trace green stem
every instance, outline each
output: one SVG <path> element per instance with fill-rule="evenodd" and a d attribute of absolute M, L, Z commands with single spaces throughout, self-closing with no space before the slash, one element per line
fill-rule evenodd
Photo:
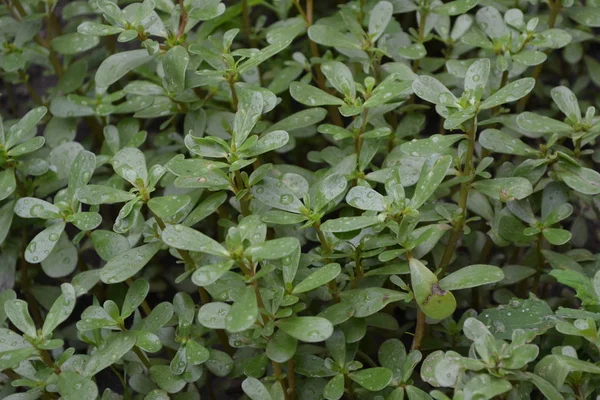
<path fill-rule="evenodd" d="M 533 285 L 532 289 L 536 294 L 539 298 L 540 294 L 539 287 L 540 281 L 544 266 L 544 258 L 542 252 L 544 240 L 543 234 L 540 232 L 537 237 L 536 246 L 536 261 L 537 259 L 536 272 L 534 278 Z"/>
<path fill-rule="evenodd" d="M 562 8 L 561 0 L 548 0 L 548 3 L 550 11 L 548 21 L 548 25 L 550 29 L 554 28 L 558 16 Z M 516 109 L 519 114 L 524 111 L 530 98 L 533 93 L 533 89 L 517 103 Z M 540 77 L 545 63 L 541 63 L 536 65 L 532 73 L 532 77 L 537 81 Z M 549 49 L 546 53 L 550 53 Z"/>
<path fill-rule="evenodd" d="M 152 365 L 151 365 L 150 361 L 140 348 L 138 346 L 134 346 L 133 349 L 134 353 L 135 353 L 146 368 L 150 369 Z"/>
<path fill-rule="evenodd" d="M 366 130 L 368 118 L 368 114 L 369 110 L 368 108 L 364 108 L 361 115 L 362 123 L 355 137 L 355 152 L 357 155 L 357 172 L 361 172 L 358 170 L 359 166 L 360 154 L 362 150 L 362 146 L 364 140 L 362 136 Z"/>
<path fill-rule="evenodd" d="M 458 206 L 461 211 L 461 214 L 455 223 L 449 240 L 446 246 L 439 266 L 440 270 L 439 277 L 442 278 L 456 251 L 456 244 L 461 236 L 462 232 L 467 216 L 467 203 L 470 186 L 474 178 L 474 164 L 473 160 L 476 137 L 477 123 L 475 117 L 468 122 L 469 126 L 467 130 L 468 147 L 466 153 L 465 164 L 462 173 L 462 177 L 468 177 L 468 179 L 461 183 Z"/>
<path fill-rule="evenodd" d="M 428 14 L 429 11 L 425 9 L 421 9 L 420 12 L 419 24 L 418 31 L 418 43 L 422 44 L 424 40 L 425 34 L 425 27 Z M 413 70 L 415 73 L 418 69 L 420 65 L 420 59 L 416 59 L 413 65 Z"/>
<path fill-rule="evenodd" d="M 421 309 L 417 307 L 417 317 L 414 336 L 411 348 L 411 350 L 420 350 L 425 331 L 426 319 L 425 315 Z"/>

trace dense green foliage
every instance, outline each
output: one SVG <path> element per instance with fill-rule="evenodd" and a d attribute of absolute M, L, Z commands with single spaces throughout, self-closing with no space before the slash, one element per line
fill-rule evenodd
<path fill-rule="evenodd" d="M 595 116 L 600 76 L 595 27 L 600 27 L 599 0 L 382 0 L 76 0 L 3 0 L 0 9 L 0 295 L 0 397 L 12 400 L 47 399 L 230 399 L 274 400 L 313 399 L 588 399 L 600 394 L 600 258 L 595 252 L 599 245 L 600 183 L 598 142 L 600 117 Z"/>

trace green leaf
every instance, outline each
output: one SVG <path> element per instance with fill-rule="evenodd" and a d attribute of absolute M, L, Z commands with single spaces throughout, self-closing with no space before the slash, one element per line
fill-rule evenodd
<path fill-rule="evenodd" d="M 75 199 L 75 195 L 78 190 L 86 186 L 93 174 L 96 167 L 96 158 L 94 153 L 85 150 L 78 153 L 73 162 L 69 176 L 67 193 L 67 197 L 72 200 Z"/>
<path fill-rule="evenodd" d="M 43 147 L 45 142 L 45 138 L 40 136 L 35 137 L 27 140 L 17 145 L 8 151 L 7 154 L 12 157 L 19 157 L 19 156 L 31 153 Z"/>
<path fill-rule="evenodd" d="M 465 398 L 475 399 L 474 398 L 485 400 L 490 400 L 511 390 L 513 385 L 507 380 L 498 378 L 485 374 L 481 374 L 476 376 L 467 383 L 464 389 Z"/>
<path fill-rule="evenodd" d="M 225 320 L 225 326 L 226 330 L 233 333 L 245 331 L 254 325 L 259 313 L 254 287 L 248 285 L 238 297 L 231 308 Z"/>
<path fill-rule="evenodd" d="M 477 99 L 480 99 L 484 89 L 485 89 L 489 77 L 490 67 L 490 60 L 485 58 L 477 60 L 470 65 L 466 72 L 465 76 L 464 89 L 473 93 Z M 444 6 L 448 6 L 447 2 Z M 468 0 L 464 0 L 466 3 Z"/>
<path fill-rule="evenodd" d="M 98 0 L 97 4 L 100 10 L 111 20 L 115 23 L 119 25 L 123 26 L 127 25 L 127 21 L 125 15 L 118 6 L 113 2 L 109 0 Z"/>
<path fill-rule="evenodd" d="M 539 152 L 526 144 L 520 139 L 512 136 L 496 129 L 486 129 L 479 134 L 478 141 L 484 148 L 497 153 L 525 156 L 531 156 Z"/>
<path fill-rule="evenodd" d="M 582 302 L 582 306 L 593 306 L 598 304 L 599 300 L 591 280 L 585 274 L 572 270 L 568 270 L 554 269 L 548 274 L 554 277 L 561 284 L 571 287 L 576 291 L 576 295 Z"/>
<path fill-rule="evenodd" d="M 445 156 L 437 157 L 435 156 L 428 159 L 423 165 L 419 179 L 416 186 L 414 195 L 410 203 L 410 207 L 417 209 L 421 207 L 433 194 L 445 177 L 448 170 L 453 160 L 451 156 Z"/>
<path fill-rule="evenodd" d="M 297 340 L 283 331 L 284 330 L 277 330 L 267 343 L 266 352 L 267 357 L 271 360 L 280 363 L 288 362 L 293 357 L 296 352 L 297 346 Z"/>
<path fill-rule="evenodd" d="M 403 152 L 413 157 L 427 157 L 436 154 L 442 154 L 448 151 L 449 148 L 455 143 L 464 138 L 464 135 L 457 134 L 445 135 L 435 134 L 425 139 L 419 139 L 403 143 L 399 148 Z"/>
<path fill-rule="evenodd" d="M 194 3 L 194 7 L 189 11 L 189 17 L 195 19 L 202 21 L 210 20 L 215 18 L 219 16 L 225 12 L 226 8 L 225 4 L 221 3 L 220 0 L 212 0 L 210 1 L 206 1 L 199 3 Z"/>
<path fill-rule="evenodd" d="M 107 87 L 116 82 L 130 71 L 151 61 L 154 57 L 148 54 L 148 50 L 143 49 L 134 50 L 119 52 L 109 56 L 101 63 L 96 72 L 95 79 L 96 85 L 99 87 Z M 108 0 L 104 2 L 109 4 Z"/>
<path fill-rule="evenodd" d="M 236 112 L 233 124 L 233 130 L 232 141 L 238 149 L 244 143 L 254 128 L 263 111 L 263 97 L 260 92 L 251 90 L 242 90 L 239 95 L 238 111 Z"/>
<path fill-rule="evenodd" d="M 293 98 L 300 103 L 307 106 L 311 106 L 336 105 L 341 106 L 345 104 L 344 101 L 313 86 L 299 82 L 292 82 L 290 85 L 290 93 Z"/>
<path fill-rule="evenodd" d="M 55 328 L 63 322 L 70 316 L 74 309 L 76 301 L 76 295 L 74 287 L 68 283 L 61 284 L 62 293 L 53 304 L 46 317 L 42 329 L 42 336 L 46 337 L 52 334 Z"/>
<path fill-rule="evenodd" d="M 96 399 L 98 395 L 98 388 L 92 380 L 82 376 L 75 372 L 67 371 L 62 371 L 58 379 L 58 390 L 61 395 L 61 398 L 65 400 L 79 400 L 83 398 L 92 399 Z"/>
<path fill-rule="evenodd" d="M 340 93 L 346 97 L 352 99 L 356 98 L 356 87 L 351 70 L 344 64 L 338 61 L 329 61 L 321 64 L 321 70 L 327 79 L 328 82 Z"/>
<path fill-rule="evenodd" d="M 342 33 L 324 24 L 316 24 L 309 27 L 308 31 L 308 35 L 311 40 L 321 45 L 334 47 L 354 49 L 360 49 L 360 43 L 353 37 Z"/>
<path fill-rule="evenodd" d="M 515 329 L 522 329 L 526 331 L 535 332 L 538 336 L 554 326 L 554 319 L 552 310 L 544 300 L 537 299 L 534 295 L 530 295 L 530 298 L 525 300 L 514 298 L 506 305 L 502 305 L 495 308 L 486 309 L 478 315 L 478 319 L 486 325 L 497 339 L 510 340 Z"/>
<path fill-rule="evenodd" d="M 25 301 L 17 299 L 12 299 L 4 302 L 4 310 L 7 317 L 15 327 L 28 336 L 34 338 L 37 336 L 36 328 L 32 318 L 28 310 L 28 305 Z"/>
<path fill-rule="evenodd" d="M 559 269 L 577 271 L 575 272 L 583 273 L 584 271 L 581 265 L 571 257 L 565 254 L 555 252 L 548 250 L 542 250 L 542 254 L 554 270 L 555 269 Z"/>
<path fill-rule="evenodd" d="M 84 52 L 93 48 L 99 43 L 99 38 L 96 36 L 86 35 L 79 33 L 67 33 L 53 39 L 52 38 L 51 45 L 54 50 L 60 54 L 67 55 L 73 55 L 79 53 Z"/>
<path fill-rule="evenodd" d="M 328 220 L 320 226 L 323 232 L 348 232 L 362 229 L 376 224 L 380 222 L 379 216 L 360 216 L 358 217 L 345 217 L 334 219 Z"/>
<path fill-rule="evenodd" d="M 166 52 L 162 61 L 162 64 L 165 76 L 166 89 L 172 92 L 179 93 L 185 89 L 185 75 L 189 62 L 189 56 L 187 50 L 181 46 L 174 46 Z"/>
<path fill-rule="evenodd" d="M 353 372 L 349 374 L 350 379 L 357 383 L 364 388 L 370 391 L 378 391 L 384 389 L 391 381 L 393 376 L 392 371 L 386 368 L 382 367 L 378 367 L 376 368 L 370 368 L 362 370 L 357 372 Z"/>
<path fill-rule="evenodd" d="M 137 148 L 131 147 L 126 147 L 115 154 L 112 161 L 113 168 L 117 174 L 138 188 L 145 186 L 148 182 L 148 172 L 146 166 L 145 154 Z"/>
<path fill-rule="evenodd" d="M 294 317 L 281 320 L 276 323 L 279 328 L 292 337 L 304 342 L 311 343 L 322 342 L 331 336 L 333 332 L 333 326 L 329 320 L 321 317 Z"/>
<path fill-rule="evenodd" d="M 519 177 L 512 177 L 508 178 L 497 178 L 478 181 L 472 184 L 475 189 L 491 198 L 505 202 L 523 199 L 533 193 L 533 187 L 528 179 Z"/>
<path fill-rule="evenodd" d="M 488 36 L 492 39 L 499 39 L 504 37 L 509 33 L 505 22 L 500 12 L 494 7 L 490 6 L 486 6 L 479 9 L 476 14 L 476 20 Z"/>
<path fill-rule="evenodd" d="M 303 128 L 314 125 L 322 121 L 327 116 L 327 110 L 324 108 L 310 108 L 293 114 L 280 120 L 268 128 L 268 132 L 279 130 L 290 131 Z"/>
<path fill-rule="evenodd" d="M 187 383 L 183 378 L 172 373 L 168 365 L 155 365 L 150 368 L 149 372 L 152 379 L 160 388 L 168 393 L 174 394 L 179 392 L 185 387 Z"/>
<path fill-rule="evenodd" d="M 523 78 L 510 83 L 497 91 L 480 104 L 479 110 L 482 110 L 492 108 L 507 103 L 516 101 L 525 96 L 532 90 L 535 85 L 535 79 L 531 78 Z"/>
<path fill-rule="evenodd" d="M 378 288 L 375 287 L 371 288 L 346 290 L 340 293 L 340 297 L 343 303 L 350 304 L 354 309 L 353 317 L 362 318 L 374 314 L 382 309 L 387 305 L 393 302 L 401 301 L 407 299 L 407 293 L 383 288 Z"/>
<path fill-rule="evenodd" d="M 356 186 L 351 188 L 346 196 L 346 202 L 351 206 L 362 210 L 385 211 L 386 207 L 384 197 L 375 190 L 368 187 L 360 186 Z"/>
<path fill-rule="evenodd" d="M 110 36 L 124 31 L 124 28 L 114 26 L 106 25 L 91 21 L 85 21 L 77 27 L 77 32 L 84 35 L 101 36 Z"/>
<path fill-rule="evenodd" d="M 344 382 L 345 382 L 343 374 L 336 374 L 327 384 L 323 390 L 323 397 L 328 400 L 339 400 L 344 394 L 344 388 L 345 390 Z"/>
<path fill-rule="evenodd" d="M 85 377 L 92 377 L 101 371 L 118 361 L 128 352 L 133 348 L 136 339 L 134 335 L 126 332 L 124 332 L 111 334 L 104 343 L 100 345 L 92 355 L 88 359 L 83 370 L 82 375 Z"/>
<path fill-rule="evenodd" d="M 134 248 L 130 249 L 110 259 L 100 272 L 100 279 L 105 283 L 115 283 L 122 282 L 132 277 L 140 271 L 152 258 L 160 250 L 161 242 L 153 242 Z"/>
<path fill-rule="evenodd" d="M 231 305 L 226 303 L 218 302 L 212 302 L 203 305 L 200 309 L 198 313 L 198 322 L 205 327 L 211 329 L 225 329 L 226 323 L 226 317 L 229 313 L 231 309 Z"/>
<path fill-rule="evenodd" d="M 440 286 L 437 278 L 433 272 L 418 260 L 410 257 L 409 262 L 411 277 L 412 289 L 414 293 L 415 299 L 421 310 L 429 317 L 440 320 L 452 315 L 456 308 L 456 301 L 451 292 L 443 290 Z"/>
<path fill-rule="evenodd" d="M 7 237 L 11 227 L 14 214 L 13 210 L 15 203 L 14 201 L 9 201 L 0 208 L 0 245 L 3 244 Z"/>
<path fill-rule="evenodd" d="M 7 169 L 0 172 L 0 188 L 2 188 L 0 191 L 0 201 L 8 197 L 15 191 L 16 187 L 16 183 L 13 169 Z"/>
<path fill-rule="evenodd" d="M 547 228 L 542 231 L 543 236 L 552 244 L 559 246 L 564 244 L 570 241 L 572 237 L 571 232 L 563 229 L 553 228 Z"/>
<path fill-rule="evenodd" d="M 432 77 L 422 75 L 413 81 L 412 86 L 415 94 L 422 99 L 432 103 L 442 105 L 448 107 L 457 107 L 458 101 L 452 92 L 447 88 L 438 80 Z"/>
<path fill-rule="evenodd" d="M 286 238 L 273 239 L 247 248 L 244 252 L 244 254 L 251 257 L 254 261 L 271 260 L 279 259 L 290 255 L 294 250 L 300 246 L 298 239 L 293 237 L 284 237 Z"/>
<path fill-rule="evenodd" d="M 72 223 L 74 225 L 79 229 L 83 231 L 87 231 L 92 230 L 99 226 L 102 221 L 102 217 L 99 213 L 93 212 L 78 212 L 68 217 L 67 221 Z"/>
<path fill-rule="evenodd" d="M 162 219 L 167 219 L 179 213 L 184 209 L 190 204 L 191 200 L 190 196 L 184 195 L 178 195 L 174 196 L 170 196 L 154 197 L 149 200 L 147 204 L 150 209 L 153 213 L 155 215 Z"/>
<path fill-rule="evenodd" d="M 374 42 L 379 39 L 384 32 L 392 18 L 393 12 L 393 6 L 390 2 L 386 1 L 379 1 L 372 9 L 369 17 L 368 28 L 368 33 L 372 41 Z"/>
<path fill-rule="evenodd" d="M 498 282 L 504 279 L 504 274 L 500 268 L 490 265 L 477 264 L 462 268 L 448 275 L 438 282 L 441 289 L 450 291 L 475 287 Z"/>
<path fill-rule="evenodd" d="M 96 230 L 91 233 L 92 242 L 97 253 L 104 261 L 108 261 L 118 255 L 130 249 L 132 247 L 126 237 L 111 231 L 103 230 Z"/>
<path fill-rule="evenodd" d="M 142 303 L 146 297 L 149 291 L 149 283 L 144 279 L 138 279 L 130 286 L 126 294 L 121 311 L 121 317 L 126 318 L 135 312 L 135 311 Z"/>
<path fill-rule="evenodd" d="M 584 7 L 578 6 L 568 8 L 567 16 L 568 15 L 577 22 L 585 26 L 594 27 L 600 27 L 600 9 L 596 6 Z"/>
<path fill-rule="evenodd" d="M 241 384 L 243 392 L 252 400 L 271 400 L 272 398 L 269 392 L 262 382 L 255 378 L 251 377 L 247 377 Z"/>
<path fill-rule="evenodd" d="M 301 207 L 305 207 L 302 203 L 291 189 L 283 181 L 268 177 L 265 177 L 261 183 L 252 187 L 252 195 L 259 201 L 271 207 L 290 212 L 299 214 Z"/>
<path fill-rule="evenodd" d="M 287 132 L 282 130 L 278 130 L 274 131 L 271 131 L 267 133 L 260 137 L 256 143 L 251 147 L 242 151 L 243 155 L 247 157 L 254 157 L 282 147 L 286 145 L 289 140 L 289 136 Z"/>
<path fill-rule="evenodd" d="M 194 225 L 213 213 L 224 203 L 227 198 L 227 194 L 223 192 L 219 192 L 209 196 L 205 199 L 192 211 L 188 214 L 182 223 L 183 225 L 190 226 Z"/>
<path fill-rule="evenodd" d="M 25 114 L 16 124 L 12 125 L 8 131 L 4 145 L 5 149 L 10 149 L 18 143 L 29 133 L 30 133 L 47 113 L 47 107 L 37 107 Z"/>
<path fill-rule="evenodd" d="M 234 261 L 230 260 L 222 263 L 213 264 L 201 267 L 194 271 L 191 279 L 194 284 L 201 287 L 207 286 L 215 282 L 228 271 L 233 267 Z"/>
<path fill-rule="evenodd" d="M 434 7 L 432 11 L 437 14 L 444 15 L 452 16 L 464 14 L 478 4 L 479 4 L 480 0 L 456 0 L 440 5 Z"/>
<path fill-rule="evenodd" d="M 313 269 L 313 272 L 301 282 L 295 286 L 292 292 L 294 294 L 298 294 L 310 291 L 315 289 L 326 284 L 337 277 L 341 273 L 341 268 L 339 264 L 335 263 L 331 263 L 322 267 Z"/>
<path fill-rule="evenodd" d="M 59 220 L 48 227 L 36 235 L 28 245 L 25 250 L 24 256 L 27 261 L 34 264 L 39 263 L 48 257 L 56 245 L 61 235 L 65 228 L 65 221 Z"/>
<path fill-rule="evenodd" d="M 135 198 L 135 194 L 114 188 L 109 186 L 99 185 L 87 185 L 77 190 L 75 195 L 80 202 L 90 205 L 111 204 L 127 202 Z"/>
<path fill-rule="evenodd" d="M 78 260 L 78 250 L 69 239 L 66 233 L 63 232 L 60 236 L 57 244 L 47 257 L 42 261 L 41 265 L 43 270 L 46 275 L 52 278 L 58 278 L 66 276 L 70 274 L 75 270 Z"/>
<path fill-rule="evenodd" d="M 514 55 L 513 60 L 518 62 L 527 66 L 533 66 L 541 64 L 547 60 L 547 56 L 544 52 L 532 50 L 526 50 Z"/>
<path fill-rule="evenodd" d="M 560 110 L 566 115 L 568 119 L 574 123 L 580 123 L 582 118 L 581 112 L 577 98 L 573 92 L 568 88 L 564 86 L 554 87 L 550 92 L 552 98 Z"/>
<path fill-rule="evenodd" d="M 60 214 L 60 209 L 54 205 L 43 200 L 32 197 L 21 197 L 16 203 L 14 209 L 15 214 L 22 218 L 36 218 L 51 219 L 58 218 Z"/>
<path fill-rule="evenodd" d="M 532 382 L 548 400 L 564 400 L 564 398 L 552 384 L 546 380 L 535 374 L 530 372 L 524 372 L 523 374 L 525 378 L 524 380 L 528 380 Z"/>
<path fill-rule="evenodd" d="M 207 236 L 191 228 L 179 224 L 177 225 L 168 225 L 163 231 L 161 236 L 164 243 L 174 248 L 179 249 L 197 252 L 202 252 L 215 255 L 217 256 L 228 257 L 229 253 L 221 244 Z"/>
<path fill-rule="evenodd" d="M 562 388 L 568 375 L 573 372 L 584 372 L 594 374 L 600 374 L 600 367 L 594 364 L 565 355 L 554 354 L 545 356 L 535 367 L 535 373 L 552 384 L 557 388 Z"/>
<path fill-rule="evenodd" d="M 600 194 L 600 173 L 591 169 L 582 167 L 578 167 L 566 162 L 558 161 L 554 166 L 554 170 L 562 181 L 573 190 L 586 195 L 595 195 Z"/>

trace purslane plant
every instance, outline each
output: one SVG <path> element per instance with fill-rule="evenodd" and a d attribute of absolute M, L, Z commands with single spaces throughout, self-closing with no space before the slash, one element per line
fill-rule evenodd
<path fill-rule="evenodd" d="M 248 398 L 254 400 L 337 399 L 584 399 L 600 396 L 600 260 L 597 254 L 600 203 L 598 88 L 600 71 L 595 35 L 600 25 L 600 6 L 594 2 L 563 0 L 500 2 L 417 0 L 177 0 L 83 0 L 73 1 L 1 0 L 0 15 L 0 396 L 7 399 L 148 399 Z"/>

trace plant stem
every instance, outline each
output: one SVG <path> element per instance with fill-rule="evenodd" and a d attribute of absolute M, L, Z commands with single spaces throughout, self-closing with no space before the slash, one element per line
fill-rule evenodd
<path fill-rule="evenodd" d="M 38 348 L 38 353 L 41 359 L 47 367 L 53 369 L 56 374 L 60 374 L 61 372 L 60 368 L 55 364 L 47 350 L 39 349 Z"/>
<path fill-rule="evenodd" d="M 303 17 L 306 23 L 307 29 L 313 24 L 313 9 L 314 7 L 313 0 L 306 0 L 306 12 L 300 10 L 300 13 Z M 329 92 L 325 84 L 325 77 L 317 64 L 313 66 L 315 72 L 317 85 L 322 91 Z M 340 126 L 345 126 L 335 106 L 328 106 L 328 111 L 329 117 L 333 124 Z M 312 58 L 320 58 L 320 55 L 317 44 L 309 39 Z M 293 0 L 299 10 L 302 9 L 299 3 L 299 0 Z"/>
<path fill-rule="evenodd" d="M 251 26 L 250 15 L 250 7 L 247 0 L 242 0 L 242 20 L 243 30 L 246 37 L 251 47 L 257 47 L 252 38 Z"/>
<path fill-rule="evenodd" d="M 465 164 L 462 173 L 462 177 L 468 177 L 467 180 L 461 183 L 458 206 L 462 213 L 454 225 L 450 238 L 445 248 L 439 267 L 440 269 L 439 278 L 443 277 L 449 264 L 450 264 L 452 257 L 456 250 L 456 244 L 460 237 L 467 217 L 467 203 L 470 186 L 474 178 L 474 165 L 473 160 L 476 137 L 477 123 L 475 117 L 468 122 L 469 126 L 467 130 L 468 146 L 466 154 Z"/>
<path fill-rule="evenodd" d="M 418 307 L 417 312 L 417 317 L 414 336 L 411 348 L 411 350 L 420 350 L 425 331 L 426 319 L 425 315 Z"/>
<path fill-rule="evenodd" d="M 540 295 L 539 287 L 540 281 L 544 266 L 544 258 L 542 252 L 544 240 L 543 234 L 540 232 L 537 237 L 536 246 L 536 257 L 537 263 L 536 268 L 536 272 L 534 277 L 533 286 L 532 288 L 535 294 L 539 297 Z"/>
<path fill-rule="evenodd" d="M 232 355 L 234 351 L 229 344 L 228 338 L 225 332 L 221 329 L 216 329 L 217 335 L 221 344 L 229 355 Z M 195 268 L 195 263 L 188 251 L 179 249 L 175 249 L 182 258 L 187 268 Z M 202 304 L 206 304 L 210 302 L 210 297 L 208 293 L 204 287 L 199 287 L 197 292 L 199 292 Z M 152 214 L 161 230 L 165 230 L 166 226 L 163 220 L 159 217 L 153 213 Z"/>
<path fill-rule="evenodd" d="M 180 23 L 177 35 L 177 39 L 181 38 L 185 33 L 185 29 L 188 21 L 188 14 L 185 8 L 184 4 L 184 0 L 179 0 L 180 12 Z"/>
<path fill-rule="evenodd" d="M 290 399 L 295 399 L 295 365 L 294 360 L 292 357 L 288 362 L 287 379 L 288 377 L 288 389 L 287 393 L 288 393 Z"/>
<path fill-rule="evenodd" d="M 134 353 L 135 353 L 146 368 L 150 369 L 152 365 L 151 365 L 150 361 L 140 348 L 138 346 L 134 346 L 133 349 Z"/>
<path fill-rule="evenodd" d="M 21 79 L 24 83 L 25 84 L 28 91 L 36 103 L 40 105 L 44 105 L 44 103 L 41 97 L 37 92 L 33 86 L 30 81 L 29 76 L 25 71 L 21 70 L 19 70 L 19 75 Z"/>
<path fill-rule="evenodd" d="M 322 248 L 324 252 L 327 256 L 331 254 L 333 250 L 329 242 L 322 231 L 320 227 L 320 222 L 316 222 L 313 226 L 316 232 Z M 339 303 L 340 301 L 339 293 L 339 289 L 335 280 L 334 279 L 327 283 L 330 292 L 333 296 L 336 302 Z M 326 257 L 325 257 L 326 261 L 330 260 Z"/>
<path fill-rule="evenodd" d="M 551 30 L 555 26 L 557 17 L 560 13 L 562 7 L 561 0 L 548 0 L 548 4 L 550 10 L 548 22 L 548 26 Z M 532 89 L 527 95 L 520 99 L 517 105 L 516 109 L 519 114 L 524 111 L 530 98 L 533 93 Z M 532 78 L 534 78 L 536 82 L 540 78 L 544 63 L 539 63 L 541 64 L 536 65 L 532 73 Z M 546 54 L 550 53 L 549 49 Z"/>
<path fill-rule="evenodd" d="M 250 215 L 249 203 L 247 197 L 247 195 L 244 195 L 243 197 L 239 199 L 240 206 L 241 212 L 244 217 Z M 237 182 L 236 187 L 237 185 L 237 190 L 238 192 L 244 190 L 244 182 L 241 174 L 239 170 L 235 170 L 235 177 Z"/>
<path fill-rule="evenodd" d="M 236 111 L 238 107 L 238 98 L 237 93 L 235 87 L 235 81 L 232 77 L 228 81 L 231 93 L 232 98 L 231 99 L 231 104 L 233 111 Z"/>
<path fill-rule="evenodd" d="M 286 384 L 284 379 L 282 370 L 280 364 L 272 360 L 271 359 L 272 368 L 273 366 L 274 376 L 281 385 L 283 389 L 284 395 L 286 400 L 289 399 L 288 393 L 286 388 Z"/>
<path fill-rule="evenodd" d="M 361 350 L 359 350 L 361 349 L 357 350 L 357 355 L 361 357 L 366 363 L 368 365 L 373 368 L 378 367 L 378 366 L 370 356 Z"/>
<path fill-rule="evenodd" d="M 361 115 L 362 121 L 360 128 L 355 137 L 355 152 L 357 155 L 357 160 L 361 159 L 360 158 L 360 154 L 362 149 L 363 141 L 362 135 L 363 135 L 366 129 L 368 119 L 368 115 L 369 109 L 365 107 Z M 359 168 L 359 164 L 357 161 L 357 169 Z M 361 172 L 358 169 L 357 172 Z"/>
<path fill-rule="evenodd" d="M 420 14 L 418 32 L 418 43 L 422 44 L 424 40 L 425 32 L 425 27 L 428 14 L 428 10 L 422 9 L 418 11 L 420 12 Z M 418 69 L 420 65 L 420 59 L 416 59 L 413 65 L 413 70 L 415 73 Z"/>

